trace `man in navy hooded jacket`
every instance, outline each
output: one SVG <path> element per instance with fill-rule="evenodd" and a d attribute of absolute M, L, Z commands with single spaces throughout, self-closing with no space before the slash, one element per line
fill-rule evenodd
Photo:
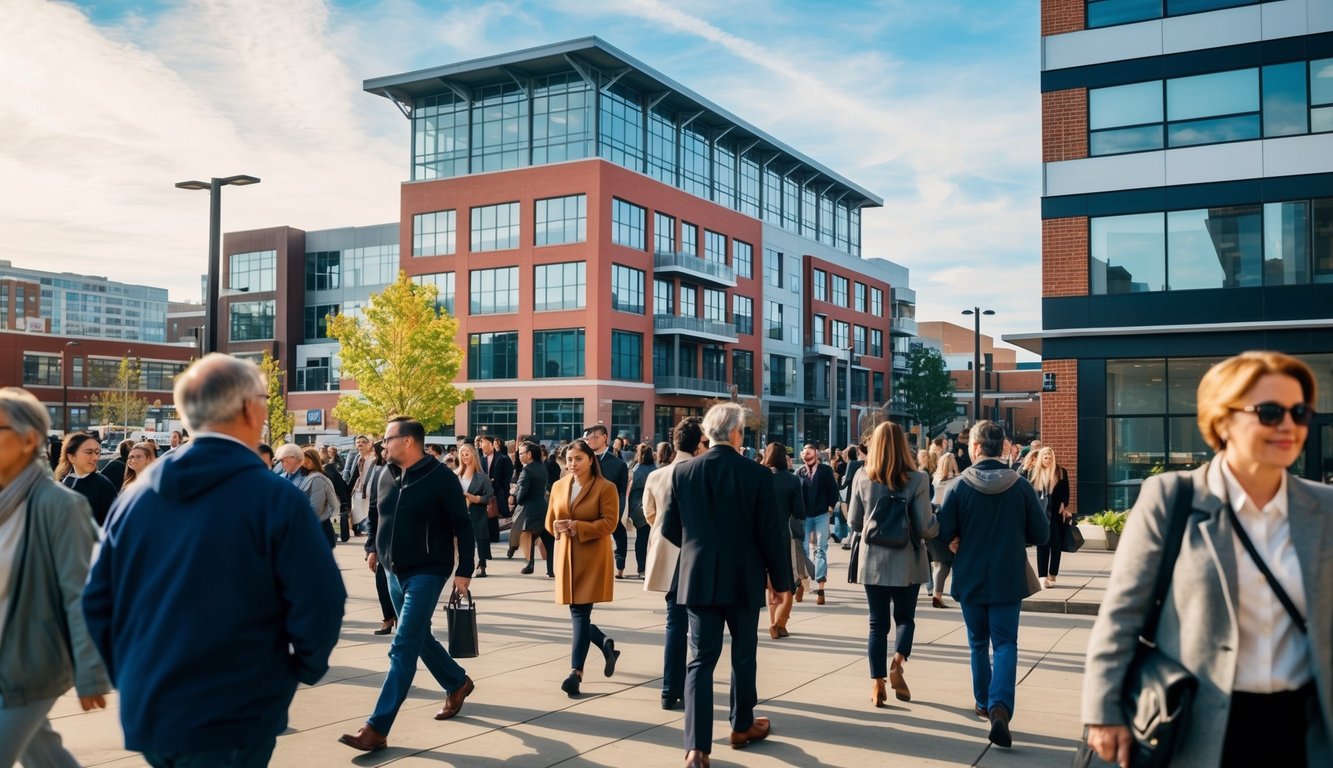
<path fill-rule="evenodd" d="M 114 504 L 84 595 L 84 611 L 89 630 L 121 695 L 121 717 L 127 748 L 142 751 L 152 766 L 194 764 L 260 767 L 268 763 L 278 734 L 287 728 L 287 712 L 298 683 L 314 684 L 324 675 L 340 629 L 346 592 L 326 541 L 304 495 L 293 484 L 271 473 L 256 452 L 266 414 L 267 386 L 254 363 L 219 354 L 209 354 L 176 379 L 174 399 L 195 439 L 154 463 Z"/>

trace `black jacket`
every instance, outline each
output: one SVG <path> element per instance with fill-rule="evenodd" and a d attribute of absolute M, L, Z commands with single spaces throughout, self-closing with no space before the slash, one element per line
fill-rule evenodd
<path fill-rule="evenodd" d="M 793 589 L 789 532 L 785 512 L 777 505 L 771 470 L 741 455 L 729 445 L 717 445 L 699 457 L 676 466 L 671 477 L 671 497 L 659 521 L 664 539 L 680 547 L 677 604 L 689 606 L 763 606 L 767 578 L 777 593 Z"/>
<path fill-rule="evenodd" d="M 804 520 L 807 515 L 801 481 L 792 473 L 784 470 L 772 469 L 776 504 L 779 512 L 786 517 L 792 538 L 799 540 L 804 536 Z"/>
<path fill-rule="evenodd" d="M 466 504 L 459 483 L 440 462 L 427 455 L 405 471 L 396 465 L 389 464 L 380 475 L 377 492 L 378 523 L 371 531 L 367 547 L 374 546 L 384 568 L 402 578 L 418 573 L 433 573 L 447 577 L 452 570 L 456 576 L 471 577 L 474 566 L 474 538 Z M 454 567 L 455 539 L 459 556 L 456 571 Z"/>
<path fill-rule="evenodd" d="M 864 467 L 864 462 L 858 459 L 848 463 L 845 468 L 840 486 L 840 498 L 844 501 L 848 501 L 850 497 L 850 490 L 856 475 Z"/>
<path fill-rule="evenodd" d="M 487 471 L 498 507 L 500 517 L 509 517 L 511 513 L 508 502 L 510 485 L 513 481 L 515 470 L 512 460 L 506 455 L 497 451 L 489 457 Z"/>
<path fill-rule="evenodd" d="M 522 530 L 533 532 L 543 530 L 545 524 L 546 500 L 548 481 L 546 469 L 542 462 L 535 461 L 521 467 L 514 496 L 515 500 L 515 515 L 523 515 Z"/>
<path fill-rule="evenodd" d="M 347 513 L 350 509 L 351 504 L 350 489 L 335 465 L 331 463 L 323 465 L 322 470 L 324 475 L 329 479 L 333 486 L 336 495 L 339 501 L 341 513 Z"/>
<path fill-rule="evenodd" d="M 94 472 L 78 480 L 72 472 L 63 479 L 63 485 L 76 491 L 89 500 L 95 522 L 101 527 L 105 522 L 109 511 L 118 494 L 119 490 L 109 479 L 99 473 Z"/>
<path fill-rule="evenodd" d="M 1026 584 L 1026 544 L 1045 544 L 1049 536 L 1049 522 L 1030 483 L 997 459 L 985 458 L 963 471 L 947 490 L 938 516 L 939 524 L 938 540 L 947 543 L 957 536 L 960 541 L 953 565 L 952 596 L 961 603 L 984 605 L 1018 603 L 1029 595 Z"/>
<path fill-rule="evenodd" d="M 609 449 L 600 456 L 600 467 L 604 478 L 614 483 L 618 492 L 618 510 L 623 514 L 627 500 L 628 484 L 628 466 Z"/>
<path fill-rule="evenodd" d="M 636 528 L 648 524 L 643 511 L 643 499 L 647 476 L 658 467 L 654 464 L 649 463 L 636 466 L 632 474 L 629 486 L 627 504 L 622 510 L 622 514 L 628 513 Z"/>
<path fill-rule="evenodd" d="M 117 491 L 122 487 L 126 468 L 126 462 L 118 457 L 109 463 L 101 470 L 101 474 L 109 480 Z"/>
<path fill-rule="evenodd" d="M 838 502 L 838 483 L 832 468 L 823 463 L 817 464 L 813 477 L 803 462 L 796 470 L 795 475 L 802 485 L 807 516 L 811 517 L 829 512 L 831 507 Z"/>

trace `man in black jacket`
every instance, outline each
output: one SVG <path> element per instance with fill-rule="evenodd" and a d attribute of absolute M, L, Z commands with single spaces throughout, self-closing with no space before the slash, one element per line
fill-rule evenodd
<path fill-rule="evenodd" d="M 803 447 L 801 454 L 802 464 L 796 470 L 795 474 L 802 484 L 807 515 L 804 522 L 805 547 L 809 548 L 812 535 L 814 536 L 814 548 L 810 553 L 815 566 L 817 605 L 825 605 L 824 585 L 827 578 L 827 550 L 829 534 L 830 513 L 838 498 L 837 480 L 831 467 L 821 463 L 815 446 L 808 444 Z M 795 596 L 799 600 L 803 591 L 798 590 Z"/>
<path fill-rule="evenodd" d="M 488 525 L 491 542 L 498 542 L 500 536 L 499 519 L 512 516 L 509 504 L 510 488 L 514 475 L 514 464 L 502 450 L 503 442 L 494 436 L 484 435 L 477 441 L 481 448 L 480 462 L 483 470 L 487 472 L 498 508 L 498 518 L 488 518 Z M 512 558 L 517 544 L 517 539 L 511 528 L 507 557 Z"/>
<path fill-rule="evenodd" d="M 377 524 L 370 534 L 376 548 L 367 559 L 372 572 L 382 560 L 389 583 L 391 599 L 399 622 L 389 653 L 390 667 L 373 714 L 355 735 L 343 735 L 339 741 L 361 751 L 375 751 L 387 747 L 387 735 L 409 691 L 420 657 L 448 696 L 435 718 L 442 721 L 456 715 L 475 685 L 431 632 L 431 616 L 452 571 L 454 590 L 467 595 L 474 564 L 474 543 L 471 525 L 459 482 L 438 461 L 424 454 L 425 432 L 420 422 L 406 417 L 395 417 L 386 427 L 383 443 L 388 462 L 387 475 L 378 483 Z M 456 546 L 459 556 L 456 570 L 453 561 Z"/>
<path fill-rule="evenodd" d="M 521 466 L 514 495 L 516 524 L 521 524 L 521 531 L 514 527 L 510 531 L 511 542 L 517 541 L 520 533 L 528 535 L 527 563 L 520 573 L 531 574 L 535 571 L 535 558 L 536 540 L 540 537 L 546 551 L 547 577 L 553 577 L 554 537 L 546 531 L 544 523 L 547 506 L 548 477 L 545 466 L 540 460 L 540 447 L 534 442 L 525 442 L 516 444 L 516 450 Z"/>
<path fill-rule="evenodd" d="M 669 501 L 659 521 L 664 539 L 680 547 L 677 577 L 677 601 L 687 608 L 693 657 L 688 665 L 685 683 L 685 741 L 687 766 L 706 766 L 712 742 L 713 672 L 722 650 L 722 628 L 725 623 L 731 636 L 731 744 L 735 749 L 767 737 L 771 728 L 767 718 L 756 718 L 757 615 L 764 603 L 766 581 L 771 582 L 776 601 L 781 602 L 792 589 L 789 535 L 784 512 L 778 508 L 770 470 L 742 456 L 745 410 L 735 403 L 724 403 L 711 407 L 702 424 L 712 446 L 706 454 L 677 466 L 671 477 Z"/>
<path fill-rule="evenodd" d="M 608 447 L 609 433 L 605 425 L 599 423 L 585 428 L 583 436 L 588 445 L 598 456 L 603 477 L 616 485 L 618 493 L 620 518 L 624 515 L 629 481 L 627 465 Z M 627 552 L 627 531 L 618 517 L 617 526 L 613 534 L 615 564 L 616 568 L 615 579 L 623 578 Z"/>

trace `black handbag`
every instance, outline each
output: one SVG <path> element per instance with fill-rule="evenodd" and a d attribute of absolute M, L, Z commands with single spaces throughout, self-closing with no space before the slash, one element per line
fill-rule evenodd
<path fill-rule="evenodd" d="M 854 531 L 850 535 L 850 552 L 848 572 L 848 583 L 858 583 L 859 562 L 861 551 L 861 533 Z"/>
<path fill-rule="evenodd" d="M 1181 547 L 1186 526 L 1192 511 L 1193 483 L 1189 475 L 1182 475 L 1168 518 L 1167 533 L 1155 583 L 1151 607 L 1124 681 L 1120 702 L 1123 715 L 1132 737 L 1129 765 L 1133 768 L 1156 768 L 1169 765 L 1190 713 L 1198 682 L 1193 673 L 1161 651 L 1155 641 L 1164 601 Z"/>
<path fill-rule="evenodd" d="M 1064 530 L 1062 540 L 1060 543 L 1061 550 L 1066 553 L 1076 553 L 1082 548 L 1085 542 L 1085 538 L 1076 525 L 1070 523 L 1063 525 Z"/>
<path fill-rule="evenodd" d="M 880 497 L 871 508 L 866 524 L 863 538 L 865 543 L 895 549 L 904 549 L 910 545 L 916 550 L 919 546 L 912 529 L 911 512 L 908 499 L 899 492 L 889 489 L 888 493 Z"/>
<path fill-rule="evenodd" d="M 473 658 L 479 656 L 479 638 L 475 603 L 469 591 L 465 595 L 467 603 L 463 603 L 463 596 L 454 588 L 445 609 L 448 631 L 448 648 L 450 656 L 454 658 Z"/>

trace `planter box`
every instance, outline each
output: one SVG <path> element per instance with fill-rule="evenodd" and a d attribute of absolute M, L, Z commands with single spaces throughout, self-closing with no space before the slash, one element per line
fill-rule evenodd
<path fill-rule="evenodd" d="M 1109 551 L 1116 551 L 1120 537 L 1120 534 L 1114 533 L 1109 531 L 1105 531 L 1105 537 L 1106 549 Z"/>

